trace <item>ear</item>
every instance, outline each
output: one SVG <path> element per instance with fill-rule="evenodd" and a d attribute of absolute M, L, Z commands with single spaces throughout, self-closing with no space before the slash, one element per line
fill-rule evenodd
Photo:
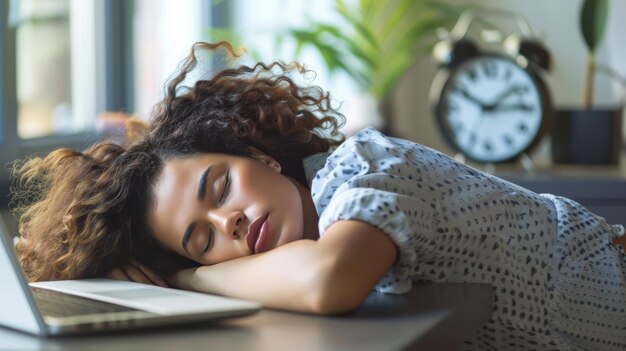
<path fill-rule="evenodd" d="M 274 158 L 267 154 L 256 148 L 251 146 L 250 149 L 253 158 L 254 158 L 271 168 L 280 173 L 282 169 L 281 166 Z"/>

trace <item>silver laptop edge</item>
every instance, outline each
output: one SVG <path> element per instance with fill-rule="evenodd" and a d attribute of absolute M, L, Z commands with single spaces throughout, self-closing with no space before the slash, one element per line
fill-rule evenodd
<path fill-rule="evenodd" d="M 0 293 L 0 325 L 7 326 L 16 329 L 35 334 L 45 335 L 47 328 L 42 316 L 39 312 L 26 280 L 22 273 L 20 265 L 12 249 L 13 245 L 9 242 L 8 233 L 1 218 L 0 219 L 0 239 L 2 242 L 2 247 L 0 250 L 0 277 L 4 282 L 4 287 Z"/>

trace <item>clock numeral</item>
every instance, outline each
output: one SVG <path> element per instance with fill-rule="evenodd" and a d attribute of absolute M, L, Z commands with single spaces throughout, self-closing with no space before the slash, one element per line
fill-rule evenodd
<path fill-rule="evenodd" d="M 457 81 L 452 85 L 451 90 L 454 92 L 462 94 L 467 90 L 466 86 L 462 83 Z"/>
<path fill-rule="evenodd" d="M 478 138 L 477 137 L 476 133 L 472 132 L 471 134 L 470 132 L 469 139 L 470 145 L 474 145 L 477 141 Z"/>
<path fill-rule="evenodd" d="M 476 70 L 473 66 L 472 68 L 468 68 L 467 73 L 468 76 L 471 81 L 476 82 L 478 78 L 478 75 Z"/>
<path fill-rule="evenodd" d="M 520 85 L 518 92 L 522 95 L 527 94 L 530 90 L 529 86 L 525 85 L 521 86 Z"/>
<path fill-rule="evenodd" d="M 486 139 L 483 143 L 483 148 L 488 152 L 492 152 L 493 150 L 493 146 L 491 142 L 487 140 Z"/>
<path fill-rule="evenodd" d="M 495 77 L 497 75 L 498 67 L 496 63 L 492 60 L 487 60 L 482 63 L 483 72 L 486 77 L 491 78 Z"/>
<path fill-rule="evenodd" d="M 509 147 L 513 145 L 513 140 L 511 136 L 509 135 L 504 135 L 503 138 L 504 143 Z"/>
<path fill-rule="evenodd" d="M 524 133 L 528 132 L 528 126 L 524 123 L 519 123 L 517 127 L 520 132 Z"/>

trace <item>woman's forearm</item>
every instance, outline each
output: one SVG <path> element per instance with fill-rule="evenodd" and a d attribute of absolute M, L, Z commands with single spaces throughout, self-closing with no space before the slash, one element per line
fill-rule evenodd
<path fill-rule="evenodd" d="M 396 249 L 391 240 L 379 230 L 365 223 L 356 221 L 340 221 L 331 226 L 324 237 L 317 241 L 309 240 L 298 240 L 262 254 L 243 257 L 211 266 L 205 266 L 180 272 L 170 281 L 177 287 L 257 301 L 268 307 L 323 314 L 342 312 L 358 306 L 367 296 L 376 283 L 391 266 L 396 258 Z"/>
<path fill-rule="evenodd" d="M 204 266 L 183 271 L 177 274 L 173 281 L 174 285 L 186 289 L 194 290 L 257 301 L 267 307 L 274 307 L 306 312 L 314 310 L 314 293 L 317 282 L 316 272 L 322 271 L 322 264 L 315 255 L 316 242 L 311 240 L 299 240 L 262 254 L 248 256 L 210 266 Z"/>

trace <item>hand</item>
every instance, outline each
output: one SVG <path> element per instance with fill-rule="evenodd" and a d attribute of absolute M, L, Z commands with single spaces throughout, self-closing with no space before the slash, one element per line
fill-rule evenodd
<path fill-rule="evenodd" d="M 140 264 L 133 259 L 131 262 L 119 268 L 115 268 L 106 275 L 108 278 L 120 280 L 132 281 L 140 283 L 155 285 L 164 287 L 168 287 L 167 283 L 158 275 L 156 273 Z"/>

